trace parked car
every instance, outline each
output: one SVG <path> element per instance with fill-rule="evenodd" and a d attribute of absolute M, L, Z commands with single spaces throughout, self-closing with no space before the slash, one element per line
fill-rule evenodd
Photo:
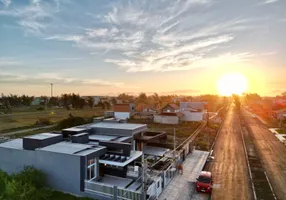
<path fill-rule="evenodd" d="M 197 192 L 201 192 L 210 193 L 212 192 L 212 184 L 213 184 L 211 172 L 203 171 L 202 171 L 197 179 L 196 184 L 196 188 Z"/>

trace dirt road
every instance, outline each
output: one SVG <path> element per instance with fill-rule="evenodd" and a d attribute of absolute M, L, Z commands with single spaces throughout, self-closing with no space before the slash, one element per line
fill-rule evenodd
<path fill-rule="evenodd" d="M 274 135 L 274 134 L 269 131 L 268 128 L 257 119 L 252 117 L 251 113 L 242 108 L 242 115 L 250 133 L 252 135 L 255 146 L 261 160 L 263 167 L 267 173 L 277 199 L 282 200 L 286 200 L 286 192 L 285 188 L 286 184 L 286 146 L 279 141 Z"/>
<path fill-rule="evenodd" d="M 241 130 L 240 121 L 238 116 L 235 112 L 233 107 L 231 106 L 228 112 L 221 130 L 218 136 L 214 149 L 214 155 L 215 159 L 206 166 L 206 170 L 210 170 L 213 173 L 214 187 L 211 199 L 216 200 L 249 200 L 253 198 L 252 196 L 251 185 L 249 181 L 247 164 L 241 135 Z"/>

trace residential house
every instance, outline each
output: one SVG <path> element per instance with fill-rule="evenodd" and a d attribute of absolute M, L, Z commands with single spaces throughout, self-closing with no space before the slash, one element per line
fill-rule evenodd
<path fill-rule="evenodd" d="M 96 123 L 65 129 L 60 133 L 44 133 L 5 142 L 0 144 L 0 169 L 10 174 L 19 172 L 26 166 L 33 166 L 41 170 L 47 174 L 48 184 L 54 189 L 80 196 L 84 196 L 97 199 L 131 199 L 139 200 L 143 198 L 142 193 L 142 180 L 140 179 L 142 163 L 142 151 L 135 151 L 136 143 L 134 137 L 141 134 L 147 130 L 147 126 L 143 124 L 131 124 L 116 122 L 108 122 L 100 121 Z"/>
<path fill-rule="evenodd" d="M 135 104 L 133 103 L 124 103 L 120 104 L 115 104 L 114 107 L 114 117 L 116 118 L 120 118 L 124 119 L 122 118 L 129 119 L 135 112 Z"/>
<path fill-rule="evenodd" d="M 183 117 L 183 113 L 180 112 L 180 107 L 175 104 L 169 104 L 162 108 L 160 114 L 154 115 L 154 121 L 155 123 L 168 124 L 178 124 Z"/>
<path fill-rule="evenodd" d="M 206 102 L 181 102 L 180 104 L 180 108 L 181 112 L 185 115 L 182 117 L 182 121 L 201 121 L 204 119 L 206 112 Z"/>

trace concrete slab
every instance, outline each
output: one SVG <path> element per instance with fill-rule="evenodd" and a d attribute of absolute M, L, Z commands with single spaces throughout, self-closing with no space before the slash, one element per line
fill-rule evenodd
<path fill-rule="evenodd" d="M 159 197 L 159 200 L 188 200 L 192 199 L 199 200 L 208 200 L 208 195 L 203 194 L 195 192 L 194 191 L 195 187 L 194 183 L 202 170 L 209 154 L 209 152 L 194 150 L 192 154 L 188 155 L 184 163 L 183 164 L 183 174 L 177 174 L 163 191 Z M 189 184 L 189 182 L 193 182 L 193 184 Z"/>

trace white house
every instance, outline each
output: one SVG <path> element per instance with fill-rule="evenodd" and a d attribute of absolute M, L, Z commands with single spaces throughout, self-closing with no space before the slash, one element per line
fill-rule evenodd
<path fill-rule="evenodd" d="M 180 112 L 180 108 L 175 104 L 169 104 L 167 105 L 161 109 L 161 113 L 156 115 L 154 115 L 154 121 L 155 123 L 168 124 L 178 124 L 181 120 L 183 117 L 183 113 Z"/>
<path fill-rule="evenodd" d="M 120 104 L 115 104 L 114 107 L 114 117 L 120 119 L 128 119 L 134 114 L 135 110 L 135 104 L 133 103 L 124 103 Z"/>
<path fill-rule="evenodd" d="M 205 105 L 208 103 L 202 102 L 181 102 L 180 105 L 181 114 L 182 112 L 184 115 L 181 120 L 184 121 L 201 121 L 203 120 L 206 113 Z"/>

